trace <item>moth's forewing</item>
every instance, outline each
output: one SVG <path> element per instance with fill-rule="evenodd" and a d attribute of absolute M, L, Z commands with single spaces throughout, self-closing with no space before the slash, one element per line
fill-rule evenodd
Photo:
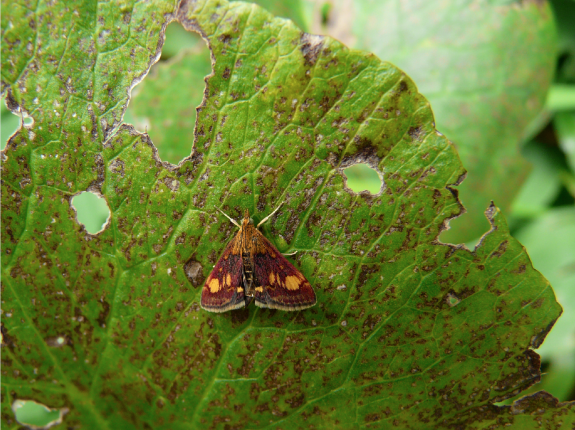
<path fill-rule="evenodd" d="M 241 252 L 237 252 L 236 242 L 238 239 L 239 233 L 228 245 L 212 271 L 205 284 L 202 291 L 201 302 L 201 307 L 206 310 L 217 313 L 240 308 L 245 306 L 245 298 L 243 284 L 243 264 Z"/>
<path fill-rule="evenodd" d="M 300 271 L 295 268 L 263 235 L 256 230 L 256 239 L 259 243 L 253 256 L 255 296 L 255 304 L 260 307 L 292 311 L 308 308 L 316 304 L 316 296 L 309 282 Z"/>

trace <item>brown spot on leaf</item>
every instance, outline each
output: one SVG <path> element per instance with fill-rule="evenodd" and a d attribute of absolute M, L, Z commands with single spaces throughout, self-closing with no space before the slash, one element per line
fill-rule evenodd
<path fill-rule="evenodd" d="M 108 302 L 102 299 L 100 301 L 102 305 L 102 309 L 97 319 L 97 322 L 100 327 L 105 327 L 106 323 L 107 317 L 110 311 L 110 306 Z"/>
<path fill-rule="evenodd" d="M 547 335 L 554 325 L 557 320 L 558 319 L 555 319 L 552 321 L 542 330 L 539 333 L 532 337 L 531 342 L 531 347 L 536 349 L 540 347 Z"/>
<path fill-rule="evenodd" d="M 62 335 L 59 336 L 51 337 L 45 339 L 45 342 L 48 346 L 53 347 L 59 348 L 64 346 L 70 343 L 70 339 L 66 336 Z"/>
<path fill-rule="evenodd" d="M 184 271 L 187 277 L 190 281 L 193 287 L 196 288 L 200 287 L 202 282 L 204 278 L 202 265 L 198 262 L 194 260 L 189 260 L 184 267 Z"/>
<path fill-rule="evenodd" d="M 304 57 L 306 65 L 313 66 L 316 62 L 321 52 L 324 42 L 324 37 L 319 35 L 314 35 L 306 33 L 302 33 L 300 40 L 300 49 Z"/>

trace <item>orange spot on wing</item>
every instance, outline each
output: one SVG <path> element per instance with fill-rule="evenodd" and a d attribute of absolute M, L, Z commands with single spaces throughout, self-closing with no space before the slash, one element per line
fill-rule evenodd
<path fill-rule="evenodd" d="M 298 290 L 300 287 L 301 281 L 299 277 L 291 275 L 286 277 L 285 282 L 286 288 L 289 290 Z"/>
<path fill-rule="evenodd" d="M 270 272 L 269 277 L 269 283 L 270 285 L 274 285 L 276 282 L 276 278 L 274 272 Z"/>
<path fill-rule="evenodd" d="M 217 278 L 212 278 L 209 283 L 208 286 L 210 290 L 211 293 L 215 293 L 219 291 L 220 287 L 220 284 Z"/>
<path fill-rule="evenodd" d="M 231 275 L 228 273 L 226 276 L 226 286 L 230 287 L 232 283 L 231 279 Z"/>

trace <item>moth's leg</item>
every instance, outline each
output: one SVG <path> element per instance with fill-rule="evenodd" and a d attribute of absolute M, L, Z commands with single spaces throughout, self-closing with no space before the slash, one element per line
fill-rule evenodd
<path fill-rule="evenodd" d="M 291 253 L 284 253 L 281 255 L 286 256 L 291 256 L 297 254 L 298 251 L 295 251 Z"/>
<path fill-rule="evenodd" d="M 241 226 L 233 219 L 223 212 L 223 211 L 216 207 L 216 209 L 229 219 L 229 220 L 239 228 L 241 228 Z"/>
<path fill-rule="evenodd" d="M 283 201 L 276 209 L 262 220 L 261 220 L 257 226 L 258 229 L 260 225 L 261 225 L 277 212 L 283 204 Z"/>

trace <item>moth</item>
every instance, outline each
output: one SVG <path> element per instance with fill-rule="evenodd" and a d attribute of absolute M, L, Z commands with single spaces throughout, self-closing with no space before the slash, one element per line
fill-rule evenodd
<path fill-rule="evenodd" d="M 257 307 L 294 311 L 307 308 L 316 304 L 316 296 L 309 282 L 263 235 L 258 228 L 280 208 L 278 207 L 255 227 L 247 209 L 241 225 L 220 210 L 220 212 L 239 228 L 239 232 L 229 243 L 208 278 L 202 290 L 201 307 L 207 311 L 219 313 L 246 307 L 254 300 Z"/>

